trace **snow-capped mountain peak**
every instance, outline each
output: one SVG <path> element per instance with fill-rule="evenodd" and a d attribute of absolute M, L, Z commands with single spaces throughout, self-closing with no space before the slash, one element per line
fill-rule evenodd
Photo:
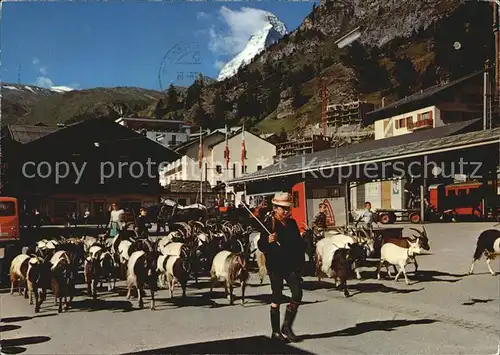
<path fill-rule="evenodd" d="M 224 65 L 219 74 L 217 80 L 221 81 L 235 75 L 241 67 L 249 63 L 254 57 L 267 48 L 278 41 L 288 33 L 287 29 L 284 23 L 279 20 L 275 15 L 269 12 L 265 12 L 264 14 L 267 24 L 250 36 L 249 40 L 244 49 L 235 57 Z"/>

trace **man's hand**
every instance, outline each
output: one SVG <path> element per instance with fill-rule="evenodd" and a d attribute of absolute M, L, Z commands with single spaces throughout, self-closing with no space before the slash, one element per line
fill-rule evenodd
<path fill-rule="evenodd" d="M 268 238 L 269 243 L 272 243 L 276 241 L 276 235 L 277 234 L 273 233 L 269 235 Z"/>

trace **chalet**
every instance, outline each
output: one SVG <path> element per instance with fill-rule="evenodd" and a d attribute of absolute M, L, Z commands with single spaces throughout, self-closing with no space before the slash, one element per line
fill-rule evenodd
<path fill-rule="evenodd" d="M 117 201 L 124 207 L 136 210 L 142 205 L 157 204 L 161 191 L 158 171 L 160 166 L 177 159 L 178 154 L 162 145 L 115 122 L 99 119 L 93 119 L 62 127 L 11 125 L 4 127 L 2 131 L 2 194 L 18 197 L 29 211 L 37 207 L 42 214 L 52 216 L 54 221 L 60 221 L 68 211 L 81 215 L 88 209 L 94 217 L 105 213 L 112 201 Z"/>
<path fill-rule="evenodd" d="M 393 103 L 367 113 L 367 120 L 375 125 L 375 140 L 401 135 L 411 134 L 416 131 L 439 127 L 452 123 L 460 122 L 478 118 L 483 116 L 483 70 L 442 85 L 437 85 L 411 95 Z"/>
<path fill-rule="evenodd" d="M 150 139 L 159 143 L 167 147 L 172 148 L 180 144 L 189 140 L 191 132 L 191 126 L 186 124 L 182 121 L 176 120 L 154 119 L 142 118 L 128 118 L 118 118 L 115 122 L 120 124 L 146 136 Z"/>

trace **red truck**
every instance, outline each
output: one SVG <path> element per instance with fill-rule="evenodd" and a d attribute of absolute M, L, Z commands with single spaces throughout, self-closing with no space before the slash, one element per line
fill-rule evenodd
<path fill-rule="evenodd" d="M 5 282 L 9 271 L 10 264 L 13 258 L 21 252 L 22 248 L 20 236 L 19 215 L 19 207 L 17 198 L 0 196 L 0 283 Z"/>

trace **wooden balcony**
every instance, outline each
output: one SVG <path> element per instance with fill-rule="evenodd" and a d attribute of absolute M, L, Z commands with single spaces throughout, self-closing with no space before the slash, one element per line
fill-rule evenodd
<path fill-rule="evenodd" d="M 423 119 L 425 120 L 421 120 L 414 122 L 409 122 L 407 126 L 407 130 L 413 130 L 411 131 L 425 128 L 432 128 L 433 126 L 433 119 Z"/>

